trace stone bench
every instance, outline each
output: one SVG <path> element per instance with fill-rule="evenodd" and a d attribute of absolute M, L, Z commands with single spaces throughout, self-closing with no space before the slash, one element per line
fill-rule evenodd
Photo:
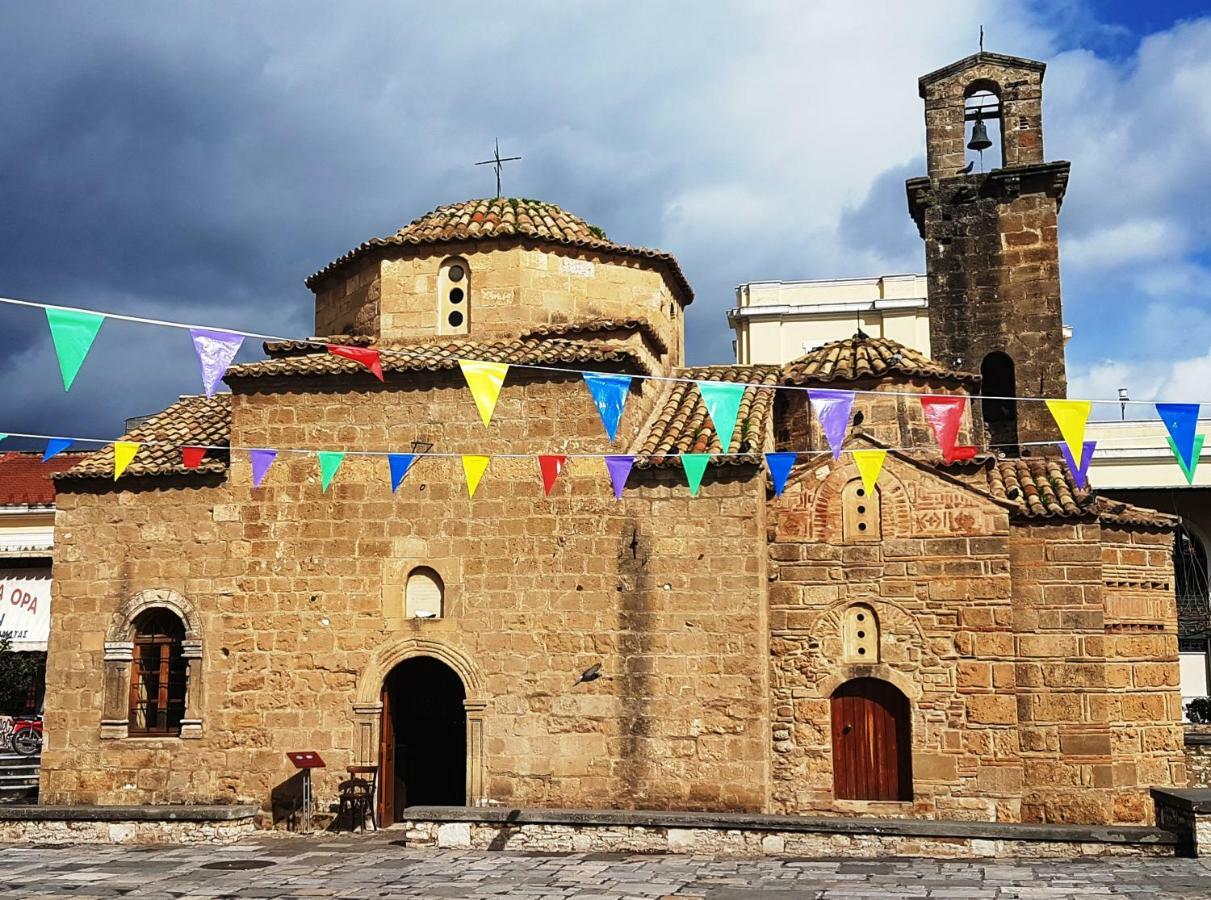
<path fill-rule="evenodd" d="M 153 805 L 133 806 L 0 805 L 0 843 L 63 844 L 88 843 L 229 843 L 253 832 L 258 809 L 254 806 L 224 805 Z"/>
<path fill-rule="evenodd" d="M 1126 826 L 1045 825 L 909 819 L 818 817 L 733 813 L 608 810 L 514 809 L 499 807 L 412 807 L 405 808 L 401 817 L 408 846 L 448 849 L 501 849 L 547 852 L 677 853 L 743 857 L 882 857 L 886 856 L 1043 858 L 1119 856 L 1174 856 L 1181 842 L 1180 836 L 1163 828 Z"/>

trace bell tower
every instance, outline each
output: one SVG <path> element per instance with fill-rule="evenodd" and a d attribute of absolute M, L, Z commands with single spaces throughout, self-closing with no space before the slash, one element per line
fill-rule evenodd
<path fill-rule="evenodd" d="M 934 358 L 947 366 L 983 374 L 981 411 L 989 443 L 1014 456 L 1020 443 L 1057 439 L 1057 431 L 1044 404 L 992 399 L 999 397 L 1065 397 L 1067 389 L 1059 273 L 1057 221 L 1069 174 L 1069 162 L 1044 162 L 1041 105 L 1045 63 L 983 51 L 919 78 L 919 92 L 925 103 L 928 176 L 907 181 L 909 210 L 926 245 L 931 347 Z"/>

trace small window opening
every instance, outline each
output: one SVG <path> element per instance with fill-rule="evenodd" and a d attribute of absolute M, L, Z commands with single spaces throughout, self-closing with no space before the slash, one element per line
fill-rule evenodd
<path fill-rule="evenodd" d="M 877 487 L 873 494 L 868 495 L 860 480 L 857 479 L 848 483 L 842 491 L 842 539 L 847 542 L 854 541 L 876 540 L 881 536 L 880 505 Z"/>
<path fill-rule="evenodd" d="M 187 662 L 183 656 L 184 625 L 177 616 L 165 609 L 150 609 L 135 618 L 129 704 L 128 735 L 179 736 L 186 703 Z"/>
<path fill-rule="evenodd" d="M 874 612 L 870 607 L 860 604 L 856 604 L 846 609 L 842 623 L 843 653 L 846 661 L 875 663 L 879 658 L 879 626 Z"/>
<path fill-rule="evenodd" d="M 442 263 L 438 278 L 439 334 L 454 335 L 464 335 L 469 332 L 470 272 L 466 261 L 461 259 L 449 259 Z"/>
<path fill-rule="evenodd" d="M 418 567 L 410 572 L 407 581 L 405 593 L 405 617 L 410 618 L 430 619 L 442 617 L 444 600 L 444 584 L 439 574 L 433 569 L 426 567 Z"/>

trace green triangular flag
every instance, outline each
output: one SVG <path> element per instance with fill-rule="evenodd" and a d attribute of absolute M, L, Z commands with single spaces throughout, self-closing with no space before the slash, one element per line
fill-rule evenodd
<path fill-rule="evenodd" d="M 1206 435 L 1200 434 L 1195 436 L 1193 451 L 1188 468 L 1171 436 L 1167 438 L 1168 445 L 1185 476 L 1188 483 L 1192 486 Z"/>
<path fill-rule="evenodd" d="M 737 421 L 739 407 L 746 388 L 745 384 L 708 381 L 698 381 L 697 385 L 718 435 L 723 453 L 728 453 Z"/>
<path fill-rule="evenodd" d="M 712 455 L 708 453 L 686 453 L 679 456 L 684 469 L 692 497 L 697 495 L 706 466 Z"/>
<path fill-rule="evenodd" d="M 49 308 L 45 310 L 60 368 L 65 390 L 70 389 L 104 321 L 105 316 L 85 311 Z"/>
<path fill-rule="evenodd" d="M 322 491 L 327 491 L 337 471 L 343 463 L 345 456 L 345 452 L 323 451 L 317 451 L 321 472 L 321 481 Z"/>
<path fill-rule="evenodd" d="M 1 433 L 0 434 L 0 441 L 1 441 L 5 440 L 8 436 L 7 434 Z"/>

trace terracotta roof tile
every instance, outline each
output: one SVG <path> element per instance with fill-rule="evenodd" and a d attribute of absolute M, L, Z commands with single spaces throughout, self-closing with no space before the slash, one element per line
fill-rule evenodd
<path fill-rule="evenodd" d="M 444 370 L 456 368 L 460 359 L 519 364 L 560 366 L 590 362 L 627 362 L 646 373 L 646 368 L 639 354 L 633 349 L 603 342 L 556 339 L 526 339 L 490 341 L 453 341 L 421 344 L 379 345 L 383 373 Z M 316 350 L 315 345 L 300 345 L 309 352 L 294 352 L 299 342 L 279 342 L 266 344 L 266 351 L 276 357 L 268 360 L 237 365 L 230 368 L 224 378 L 229 382 L 250 378 L 315 375 L 364 375 L 374 378 L 357 362 Z"/>
<path fill-rule="evenodd" d="M 1085 516 L 1094 514 L 1090 508 L 1088 491 L 1079 491 L 1072 482 L 1066 466 L 1058 455 L 997 460 L 995 464 L 987 468 L 988 489 L 992 496 L 1014 503 L 1022 513 L 1029 516 L 1044 517 Z"/>
<path fill-rule="evenodd" d="M 1174 528 L 1180 523 L 1180 517 L 1098 496 L 1094 498 L 1094 507 L 1100 520 L 1108 523 L 1170 529 Z"/>
<path fill-rule="evenodd" d="M 607 251 L 623 255 L 657 260 L 665 264 L 687 303 L 692 301 L 693 293 L 675 258 L 665 251 L 616 244 L 608 239 L 605 232 L 555 205 L 535 200 L 512 198 L 488 198 L 461 202 L 441 207 L 415 220 L 392 235 L 367 241 L 349 251 L 305 280 L 310 289 L 323 277 L 371 251 L 397 246 L 438 244 L 470 240 L 493 240 L 503 238 L 530 238 L 566 246 Z"/>
<path fill-rule="evenodd" d="M 573 335 L 590 336 L 604 332 L 621 331 L 638 331 L 648 338 L 661 353 L 668 351 L 668 345 L 647 320 L 632 318 L 623 319 L 601 318 L 590 318 L 564 323 L 552 323 L 531 329 L 523 337 L 532 338 L 559 337 Z"/>
<path fill-rule="evenodd" d="M 43 463 L 41 452 L 9 452 L 0 454 L 0 506 L 50 506 L 54 504 L 55 492 L 52 476 L 56 473 L 72 467 L 82 460 L 86 454 L 73 452 L 63 453 Z"/>
<path fill-rule="evenodd" d="M 722 448 L 706 407 L 696 386 L 690 381 L 669 382 L 657 401 L 653 412 L 640 435 L 633 452 L 641 458 L 637 465 L 677 464 L 677 454 L 691 452 L 721 453 Z M 775 390 L 750 387 L 745 390 L 740 406 L 731 452 L 746 454 L 711 460 L 713 464 L 740 464 L 758 462 L 761 455 L 771 444 Z M 674 370 L 673 375 L 678 378 L 776 385 L 781 371 L 777 366 L 708 366 Z"/>
<path fill-rule="evenodd" d="M 927 377 L 960 382 L 978 382 L 981 376 L 956 371 L 941 365 L 918 351 L 888 338 L 876 338 L 856 335 L 851 338 L 827 343 L 788 363 L 783 366 L 783 382 L 790 384 L 813 382 L 825 384 L 840 381 L 851 381 L 863 378 L 876 378 L 896 374 L 912 377 Z"/>
<path fill-rule="evenodd" d="M 120 439 L 144 443 L 122 477 L 141 475 L 208 474 L 225 472 L 228 464 L 228 452 L 215 450 L 208 451 L 199 468 L 189 469 L 183 467 L 180 448 L 187 445 L 228 446 L 230 430 L 230 394 L 216 394 L 212 399 L 201 396 L 184 396 L 176 403 L 152 417 Z M 57 480 L 76 478 L 112 478 L 114 461 L 112 444 L 88 455 L 74 467 L 56 476 Z"/>

